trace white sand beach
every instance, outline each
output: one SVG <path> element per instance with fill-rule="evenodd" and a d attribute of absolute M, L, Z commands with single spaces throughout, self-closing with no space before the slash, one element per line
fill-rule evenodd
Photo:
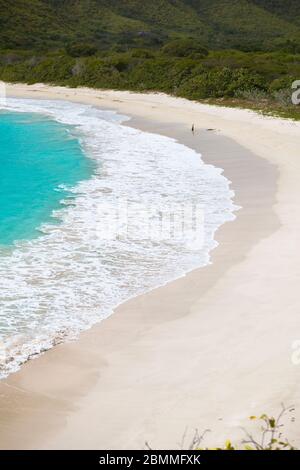
<path fill-rule="evenodd" d="M 300 416 L 300 366 L 292 360 L 293 346 L 300 337 L 300 248 L 298 244 L 300 228 L 300 123 L 262 116 L 250 111 L 205 105 L 160 94 L 139 94 L 126 92 L 54 87 L 41 85 L 7 85 L 8 96 L 42 99 L 63 99 L 116 110 L 131 117 L 127 125 L 172 137 L 201 153 L 204 161 L 223 168 L 225 176 L 232 181 L 236 204 L 242 207 L 235 221 L 223 225 L 216 235 L 219 246 L 212 252 L 212 264 L 192 272 L 185 277 L 121 305 L 111 317 L 81 335 L 77 341 L 60 345 L 24 365 L 20 371 L 0 382 L 0 449 L 142 449 L 147 441 L 153 449 L 179 448 L 185 431 L 187 448 L 196 427 L 200 432 L 211 429 L 204 445 L 220 445 L 228 438 L 239 441 L 243 436 L 242 426 L 253 428 L 247 417 L 263 413 L 278 414 L 282 403 L 295 406 L 297 423 L 287 422 L 285 430 L 290 442 L 300 445 L 300 433 L 297 422 Z M 192 122 L 197 130 L 194 136 L 191 131 Z"/>

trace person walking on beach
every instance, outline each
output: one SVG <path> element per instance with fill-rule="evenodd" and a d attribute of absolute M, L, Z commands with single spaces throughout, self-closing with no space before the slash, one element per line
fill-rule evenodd
<path fill-rule="evenodd" d="M 192 132 L 194 136 L 195 133 L 195 126 L 193 122 L 192 127 Z"/>

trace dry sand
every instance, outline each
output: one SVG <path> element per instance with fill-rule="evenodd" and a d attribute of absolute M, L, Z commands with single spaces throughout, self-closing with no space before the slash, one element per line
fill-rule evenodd
<path fill-rule="evenodd" d="M 13 96 L 71 100 L 114 109 L 133 117 L 129 124 L 138 128 L 171 136 L 202 153 L 204 161 L 223 168 L 236 194 L 235 202 L 242 206 L 235 221 L 225 225 L 217 232 L 218 248 L 212 253 L 212 264 L 170 284 L 123 304 L 110 318 L 82 335 L 78 341 L 58 346 L 37 359 L 29 362 L 20 371 L 0 383 L 0 447 L 4 449 L 29 448 L 56 449 L 130 449 L 143 448 L 146 440 L 155 448 L 177 448 L 187 427 L 186 447 L 195 428 L 212 430 L 205 444 L 221 444 L 228 436 L 238 440 L 243 436 L 240 426 L 245 424 L 248 416 L 264 412 L 277 413 L 281 403 L 296 405 L 296 415 L 300 417 L 300 366 L 292 362 L 293 343 L 300 338 L 300 250 L 299 246 L 300 220 L 300 124 L 289 121 L 261 117 L 248 111 L 203 105 L 162 95 L 80 89 L 73 90 L 42 85 L 10 85 L 7 92 Z M 288 422 L 286 431 L 291 440 L 300 446 L 300 430 L 295 424 Z M 197 127 L 195 136 L 190 132 L 193 121 Z"/>

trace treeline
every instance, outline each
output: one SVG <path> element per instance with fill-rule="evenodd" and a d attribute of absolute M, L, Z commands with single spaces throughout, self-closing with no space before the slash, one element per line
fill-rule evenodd
<path fill-rule="evenodd" d="M 294 80 L 300 79 L 300 54 L 283 51 L 271 52 L 245 52 L 233 50 L 207 51 L 198 41 L 188 39 L 177 39 L 169 42 L 160 48 L 152 49 L 137 48 L 127 51 L 122 50 L 98 51 L 90 44 L 74 44 L 63 50 L 59 50 L 44 54 L 27 51 L 1 51 L 0 56 L 0 79 L 9 82 L 25 82 L 33 84 L 39 82 L 75 87 L 84 86 L 95 88 L 103 88 L 126 89 L 136 91 L 160 91 L 195 100 L 210 100 L 232 104 L 237 104 L 267 111 L 275 111 L 284 115 L 300 118 L 300 109 L 291 103 L 291 85 Z"/>

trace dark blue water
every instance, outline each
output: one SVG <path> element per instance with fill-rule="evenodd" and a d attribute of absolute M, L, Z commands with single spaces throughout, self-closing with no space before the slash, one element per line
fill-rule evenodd
<path fill-rule="evenodd" d="M 60 208 L 60 201 L 70 195 L 66 189 L 58 190 L 61 185 L 71 187 L 80 181 L 90 178 L 94 169 L 93 161 L 85 156 L 74 128 L 64 125 L 40 115 L 33 113 L 0 112 L 0 245 L 11 245 L 16 241 L 33 238 L 39 235 L 39 227 L 43 224 L 54 220 L 52 216 L 52 211 Z"/>

